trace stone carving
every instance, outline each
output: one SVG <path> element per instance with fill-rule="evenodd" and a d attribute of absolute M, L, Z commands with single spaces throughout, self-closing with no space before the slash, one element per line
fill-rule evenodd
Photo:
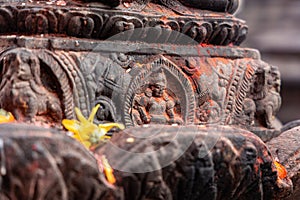
<path fill-rule="evenodd" d="M 163 57 L 150 63 L 146 63 L 141 67 L 136 66 L 132 69 L 134 76 L 125 95 L 125 122 L 127 126 L 152 123 L 167 124 L 188 124 L 194 122 L 194 108 L 195 104 L 194 93 L 190 83 L 187 78 L 176 65 Z"/>
<path fill-rule="evenodd" d="M 246 126 L 253 126 L 255 121 L 255 117 L 256 107 L 255 103 L 252 99 L 248 98 L 245 98 L 243 101 L 242 112 L 234 118 L 236 124 L 238 124 Z"/>
<path fill-rule="evenodd" d="M 15 49 L 17 50 L 12 50 L 6 53 L 3 59 L 3 64 L 1 76 L 0 91 L 0 107 L 12 112 L 16 119 L 19 120 L 30 121 L 35 120 L 36 117 L 48 115 L 55 122 L 59 122 L 63 119 L 60 101 L 56 95 L 48 91 L 43 84 L 40 75 L 40 63 L 38 58 L 31 52 L 25 49 Z"/>
<path fill-rule="evenodd" d="M 87 197 L 90 199 L 122 199 L 122 192 L 117 188 L 109 186 L 104 174 L 100 172 L 97 163 L 91 153 L 87 151 L 84 147 L 67 136 L 61 134 L 57 131 L 26 125 L 9 124 L 7 125 L 1 125 L 0 151 L 1 155 L 0 197 L 2 200 L 11 199 L 33 199 L 56 200 L 65 200 L 86 199 Z"/>
<path fill-rule="evenodd" d="M 255 74 L 253 84 L 251 88 L 251 94 L 250 94 L 255 102 L 256 106 L 256 113 L 259 123 L 268 128 L 276 128 L 274 122 L 275 114 L 279 109 L 281 105 L 280 88 L 281 83 L 280 82 L 280 74 L 277 67 L 268 65 L 264 65 L 258 68 Z"/>
<path fill-rule="evenodd" d="M 200 122 L 211 122 L 209 123 L 218 122 L 224 122 L 224 105 L 227 94 L 227 90 L 226 88 L 228 84 L 231 74 L 232 69 L 230 64 L 226 64 L 219 62 L 214 66 L 214 60 L 208 60 L 208 64 L 212 65 L 212 74 L 209 76 L 203 73 L 200 77 L 201 82 L 204 84 L 206 89 L 203 91 L 208 94 L 202 94 L 207 96 L 205 102 L 200 101 L 199 106 L 199 113 L 197 116 Z"/>
<path fill-rule="evenodd" d="M 227 126 L 214 126 L 214 125 L 198 127 L 188 126 L 180 126 L 176 127 L 156 125 L 142 128 L 136 127 L 125 130 L 123 134 L 116 134 L 111 141 L 111 145 L 102 146 L 96 150 L 97 154 L 105 154 L 112 165 L 117 169 L 116 176 L 119 181 L 117 184 L 125 190 L 125 199 L 137 199 L 141 198 L 150 199 L 242 199 L 277 199 L 278 196 L 283 197 L 289 194 L 292 190 L 292 184 L 290 179 L 279 179 L 274 164 L 274 159 L 271 155 L 267 146 L 255 135 L 245 130 Z M 134 141 L 132 145 L 128 143 L 129 138 Z M 138 172 L 144 173 L 128 173 L 127 170 Z M 180 158 L 171 160 L 179 154 Z M 158 134 L 152 137 L 155 132 L 164 134 Z M 166 159 L 171 162 L 166 164 Z M 186 141 L 191 141 L 190 145 Z M 118 146 L 118 148 L 113 148 L 113 146 Z M 137 154 L 146 156 L 136 156 Z M 133 162 L 127 162 L 131 159 Z"/>
<path fill-rule="evenodd" d="M 164 73 L 161 68 L 159 72 L 152 72 L 149 82 L 145 89 L 144 93 L 134 96 L 133 116 L 135 121 L 138 125 L 151 123 L 164 124 L 173 124 L 175 123 L 180 124 L 184 123 L 183 122 L 178 115 L 175 108 L 176 104 L 178 104 L 177 100 L 166 92 L 167 86 L 167 81 Z"/>
<path fill-rule="evenodd" d="M 239 3 L 239 0 L 221 0 L 216 3 L 214 1 L 216 0 L 177 0 L 161 0 L 157 1 L 145 0 L 136 0 L 132 1 L 128 0 L 114 0 L 110 1 L 98 0 L 110 6 L 115 7 L 119 6 L 121 4 L 125 4 L 131 6 L 130 4 L 133 4 L 134 8 L 137 9 L 143 9 L 146 5 L 147 4 L 151 2 L 158 3 L 170 8 L 180 13 L 184 12 L 186 8 L 183 7 L 182 4 L 186 6 L 200 9 L 204 10 L 208 10 L 220 12 L 227 12 L 231 13 L 235 12 L 238 7 Z M 89 0 L 92 1 L 94 0 Z"/>
<path fill-rule="evenodd" d="M 224 104 L 225 106 L 225 114 L 226 118 L 224 123 L 229 124 L 235 123 L 235 119 L 240 117 L 242 115 L 244 106 L 244 101 L 249 91 L 251 86 L 251 82 L 254 74 L 254 66 L 255 61 L 252 63 L 248 61 L 242 60 L 238 60 L 233 64 L 237 65 L 233 73 L 233 76 L 230 82 L 228 89 L 228 95 L 226 99 Z"/>
<path fill-rule="evenodd" d="M 192 15 L 188 19 L 180 15 L 175 19 L 171 17 L 162 18 L 159 16 L 171 11 L 164 7 L 159 13 L 160 9 L 156 8 L 157 16 L 154 16 L 150 13 L 141 14 L 139 11 L 131 11 L 131 16 L 127 15 L 125 9 L 121 10 L 105 10 L 97 7 L 86 11 L 85 4 L 79 4 L 80 6 L 75 9 L 71 6 L 63 7 L 59 6 L 48 9 L 44 2 L 37 3 L 34 1 L 29 4 L 35 6 L 35 8 L 10 5 L 0 5 L 0 24 L 4 26 L 0 31 L 6 34 L 58 34 L 81 38 L 105 39 L 113 37 L 112 40 L 135 41 L 139 38 L 146 42 L 169 43 L 186 43 L 188 39 L 182 39 L 179 33 L 187 35 L 199 43 L 203 43 L 219 45 L 227 45 L 231 43 L 238 45 L 244 40 L 247 33 L 247 27 L 244 22 L 233 17 L 225 17 L 219 14 L 213 17 L 204 17 L 197 14 L 192 14 L 193 10 L 189 11 Z M 166 5 L 170 5 L 170 1 L 164 1 Z M 143 30 L 132 31 L 143 27 Z M 112 36 L 119 33 L 117 38 Z M 221 19 L 216 21 L 216 16 Z M 175 11 L 173 15 L 177 15 Z"/>
<path fill-rule="evenodd" d="M 45 9 L 40 9 L 36 10 L 30 9 L 23 9 L 19 11 L 16 17 L 17 21 L 17 26 L 18 32 L 24 32 L 28 34 L 39 34 L 56 33 L 58 30 L 58 20 L 56 15 L 52 11 Z"/>
<path fill-rule="evenodd" d="M 246 37 L 248 30 L 245 22 L 232 16 L 238 6 L 239 0 L 145 0 L 27 1 L 23 4 L 13 1 L 0 4 L 0 107 L 13 113 L 18 122 L 31 122 L 60 128 L 62 118 L 74 118 L 74 106 L 78 107 L 86 117 L 95 105 L 100 105 L 94 123 L 121 122 L 128 128 L 125 132 L 149 135 L 154 131 L 160 133 L 149 140 L 131 137 L 127 134 L 114 134 L 110 144 L 115 143 L 127 152 L 132 149 L 143 154 L 147 149 L 155 153 L 143 159 L 122 156 L 106 143 L 93 150 L 100 155 L 108 154 L 109 162 L 132 169 L 139 169 L 144 163 L 146 169 L 157 167 L 155 171 L 142 173 L 125 173 L 115 170 L 117 185 L 108 185 L 99 169 L 95 159 L 72 141 L 42 130 L 37 134 L 32 132 L 33 127 L 16 130 L 14 125 L 8 124 L 0 127 L 0 157 L 0 199 L 123 199 L 227 199 L 276 199 L 281 192 L 290 192 L 291 184 L 288 176 L 282 177 L 275 165 L 275 160 L 261 140 L 247 130 L 253 131 L 262 138 L 272 138 L 280 128 L 273 119 L 281 104 L 280 91 L 280 75 L 277 68 L 269 65 L 260 60 L 259 52 L 252 49 L 237 47 Z M 12 129 L 22 135 L 28 134 L 25 139 L 10 133 Z M 168 158 L 175 158 L 167 166 L 161 164 Z M 145 125 L 149 128 L 141 129 L 140 125 Z M 180 157 L 172 157 L 180 151 Z M 205 125 L 195 127 L 190 124 Z M 232 126 L 241 126 L 242 130 Z M 191 143 L 186 142 L 191 137 Z"/>

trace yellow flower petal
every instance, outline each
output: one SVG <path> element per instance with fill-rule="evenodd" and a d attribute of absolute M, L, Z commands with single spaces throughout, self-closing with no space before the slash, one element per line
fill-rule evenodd
<path fill-rule="evenodd" d="M 79 108 L 75 107 L 75 112 L 78 119 L 81 123 L 87 123 L 88 121 L 83 115 L 81 112 Z"/>
<path fill-rule="evenodd" d="M 91 145 L 92 144 L 88 141 L 84 141 L 82 142 L 81 142 L 85 147 L 89 149 Z"/>
<path fill-rule="evenodd" d="M 100 104 L 97 104 L 92 110 L 90 115 L 88 119 L 88 121 L 92 123 L 94 119 L 94 117 L 98 110 L 100 106 Z"/>
<path fill-rule="evenodd" d="M 114 127 L 116 127 L 122 130 L 122 129 L 126 129 L 125 128 L 123 124 L 113 123 L 106 123 L 104 124 L 99 124 L 98 126 L 100 129 L 104 129 L 106 133 L 111 129 Z"/>
<path fill-rule="evenodd" d="M 79 134 L 78 131 L 80 127 L 80 122 L 79 122 L 76 120 L 63 119 L 62 122 L 63 126 L 68 130 L 74 133 L 75 134 Z"/>
<path fill-rule="evenodd" d="M 13 121 L 15 120 L 12 114 L 11 113 L 6 111 L 2 109 L 0 109 L 0 123 L 14 122 Z"/>
<path fill-rule="evenodd" d="M 97 104 L 92 110 L 90 115 L 88 119 L 85 118 L 80 110 L 76 106 L 75 111 L 76 115 L 79 121 L 75 120 L 71 120 L 65 119 L 62 122 L 63 126 L 68 130 L 74 133 L 73 138 L 74 138 L 80 142 L 86 147 L 89 148 L 93 145 L 94 146 L 102 140 L 104 140 L 111 137 L 105 135 L 110 129 L 114 127 L 118 127 L 120 129 L 125 129 L 124 125 L 116 123 L 109 123 L 97 125 L 93 123 L 94 118 L 101 104 Z"/>

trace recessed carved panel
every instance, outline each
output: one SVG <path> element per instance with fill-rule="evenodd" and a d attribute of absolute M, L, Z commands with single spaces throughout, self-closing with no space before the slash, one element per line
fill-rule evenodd
<path fill-rule="evenodd" d="M 151 63 L 144 64 L 142 67 L 131 69 L 135 74 L 128 88 L 128 91 L 125 96 L 125 110 L 124 117 L 126 125 L 137 125 L 153 123 L 166 124 L 186 124 L 193 123 L 194 117 L 194 109 L 195 105 L 194 94 L 192 86 L 185 74 L 183 74 L 179 68 L 165 58 L 162 58 Z"/>

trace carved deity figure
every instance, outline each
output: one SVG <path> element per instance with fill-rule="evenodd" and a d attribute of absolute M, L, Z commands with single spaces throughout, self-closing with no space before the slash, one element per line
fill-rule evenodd
<path fill-rule="evenodd" d="M 3 66 L 1 78 L 2 78 L 0 85 L 0 106 L 6 110 L 11 111 L 17 120 L 26 121 L 33 121 L 36 116 L 49 115 L 53 121 L 60 122 L 62 115 L 61 105 L 59 99 L 45 88 L 41 82 L 40 73 L 40 65 L 39 60 L 31 51 L 24 49 L 15 49 L 8 52 L 3 59 Z"/>
<path fill-rule="evenodd" d="M 268 128 L 275 128 L 273 123 L 276 113 L 279 109 L 281 105 L 281 98 L 279 93 L 280 91 L 280 75 L 279 71 L 277 67 L 271 66 L 272 67 L 259 68 L 256 73 L 254 78 L 254 82 L 251 91 L 252 97 L 255 102 L 256 106 L 256 114 L 259 120 Z"/>
<path fill-rule="evenodd" d="M 213 72 L 210 76 L 203 74 L 200 79 L 201 79 L 201 82 L 206 84 L 205 87 L 209 89 L 207 89 L 208 97 L 206 97 L 206 101 L 204 102 L 200 102 L 197 109 L 196 113 L 196 117 L 200 120 L 201 124 L 203 122 L 212 122 L 210 123 L 217 122 L 221 120 L 222 120 L 223 115 L 222 111 L 224 110 L 224 104 L 227 93 L 227 89 L 226 88 L 228 84 L 231 73 L 231 67 L 230 65 L 226 65 L 220 62 L 219 62 L 216 68 L 212 67 Z M 210 66 L 213 66 L 212 62 Z"/>
<path fill-rule="evenodd" d="M 133 116 L 137 124 L 141 125 L 142 124 L 154 123 L 155 124 L 175 124 L 173 123 L 181 124 L 182 120 L 176 117 L 175 110 L 175 101 L 166 93 L 167 81 L 164 73 L 161 68 L 160 71 L 152 74 L 147 88 L 145 90 L 141 95 L 136 95 L 134 99 L 134 107 Z"/>

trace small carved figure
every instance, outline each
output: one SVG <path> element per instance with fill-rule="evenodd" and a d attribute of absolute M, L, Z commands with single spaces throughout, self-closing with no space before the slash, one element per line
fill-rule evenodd
<path fill-rule="evenodd" d="M 45 115 L 49 115 L 53 121 L 58 122 L 62 119 L 62 114 L 61 105 L 59 99 L 45 88 L 42 83 L 40 77 L 40 65 L 39 60 L 31 51 L 24 49 L 14 49 L 5 56 L 3 60 L 2 78 L 0 86 L 0 106 L 5 109 L 12 112 L 16 120 L 33 121 L 36 116 Z"/>
<path fill-rule="evenodd" d="M 227 92 L 227 90 L 226 88 L 228 84 L 231 73 L 231 68 L 229 64 L 228 66 L 220 62 L 219 62 L 216 67 L 217 68 L 212 67 L 212 68 L 215 73 L 213 74 L 212 81 L 213 81 L 212 86 L 212 92 L 211 90 L 212 99 L 217 102 L 221 109 L 224 109 L 224 104 Z M 214 81 L 217 80 L 219 81 Z"/>
<path fill-rule="evenodd" d="M 206 83 L 206 88 L 210 88 L 206 91 L 208 92 L 208 96 L 206 102 L 202 102 L 199 106 L 197 111 L 196 112 L 196 116 L 200 121 L 201 122 L 212 122 L 210 123 L 216 122 L 222 120 L 223 114 L 224 104 L 227 93 L 227 91 L 226 87 L 227 87 L 231 72 L 231 67 L 219 62 L 216 68 L 212 67 L 213 72 L 211 76 L 205 75 L 207 74 L 202 74 L 200 78 L 202 83 Z M 209 63 L 212 65 L 213 67 L 213 63 Z"/>
<path fill-rule="evenodd" d="M 143 94 L 135 96 L 133 105 L 133 109 L 132 114 L 137 124 L 146 124 L 150 123 L 161 124 L 172 124 L 176 123 L 178 124 L 182 124 L 182 120 L 176 117 L 175 110 L 175 101 L 166 93 L 167 81 L 164 73 L 161 68 L 160 71 L 151 75 L 149 83 Z"/>
<path fill-rule="evenodd" d="M 274 117 L 276 113 L 279 109 L 281 105 L 281 98 L 279 93 L 280 91 L 280 75 L 279 71 L 277 67 L 272 66 L 263 69 L 261 68 L 258 69 L 255 75 L 253 85 L 251 89 L 251 93 L 255 102 L 256 106 L 256 114 L 259 120 L 268 128 L 275 128 L 273 123 Z"/>

